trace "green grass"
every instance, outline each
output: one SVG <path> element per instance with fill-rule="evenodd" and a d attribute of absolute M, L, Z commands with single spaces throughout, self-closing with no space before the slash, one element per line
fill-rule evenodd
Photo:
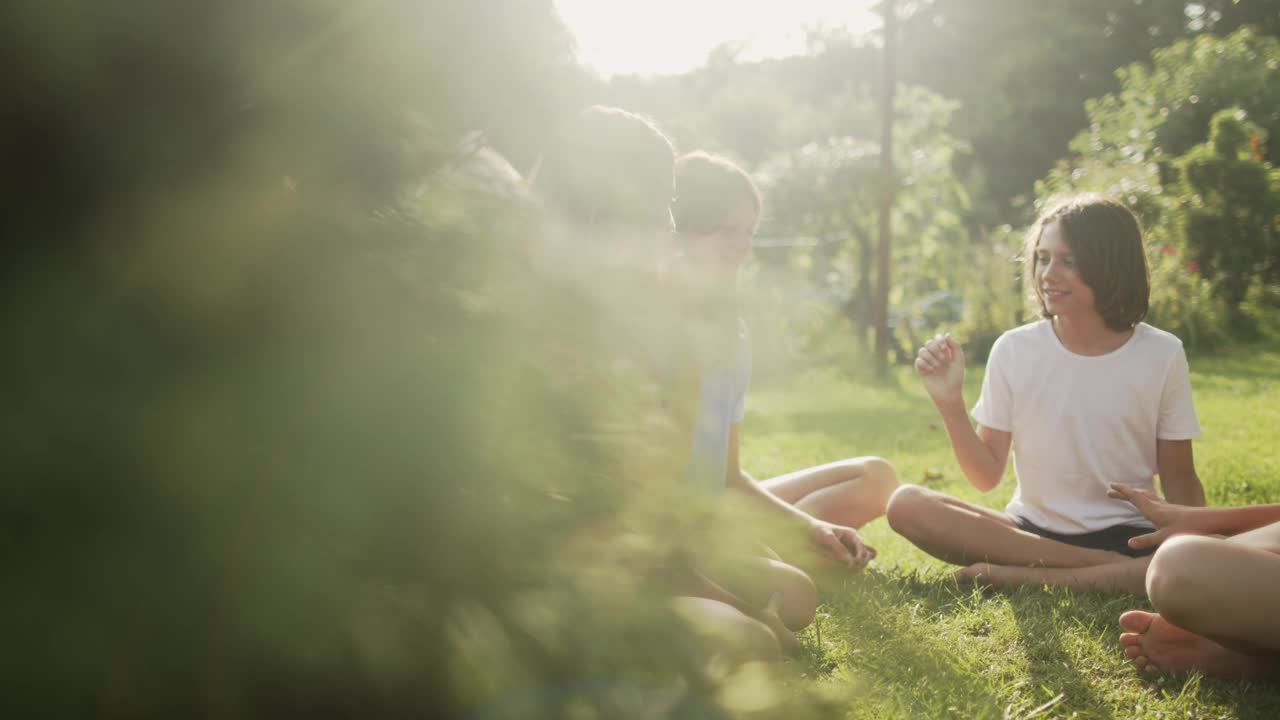
<path fill-rule="evenodd" d="M 807 650 L 797 665 L 812 682 L 850 692 L 849 718 L 1164 718 L 1280 718 L 1280 687 L 1197 677 L 1152 680 L 1139 676 L 1118 649 L 1116 617 L 1127 608 L 1150 608 L 1144 597 L 1032 589 L 992 597 L 957 585 L 950 578 L 951 569 L 914 548 L 877 519 L 862 534 L 881 554 L 869 571 L 825 587 L 818 620 L 802 634 Z M 903 482 L 922 483 L 927 468 L 941 471 L 943 477 L 923 484 L 994 507 L 1002 507 L 1013 491 L 1012 473 L 994 492 L 983 496 L 971 488 L 960 473 L 929 400 L 906 368 L 887 381 L 855 380 L 832 371 L 815 371 L 752 390 L 743 435 L 743 464 L 759 478 L 842 457 L 875 453 L 893 461 Z M 1254 348 L 1222 356 L 1192 358 L 1192 391 L 1205 435 L 1195 444 L 1198 470 L 1212 504 L 1280 502 L 1277 441 L 1280 437 L 1280 350 Z M 968 371 L 966 399 L 974 401 L 981 381 L 981 367 Z M 1047 710 L 1035 711 L 1060 696 Z"/>

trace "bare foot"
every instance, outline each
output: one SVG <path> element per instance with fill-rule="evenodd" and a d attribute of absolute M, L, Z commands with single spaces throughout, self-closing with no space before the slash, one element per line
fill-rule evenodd
<path fill-rule="evenodd" d="M 1004 566 L 987 563 L 978 563 L 958 570 L 955 574 L 956 581 L 961 584 L 975 584 L 995 589 L 1008 589 L 1025 586 L 1041 587 L 1045 586 L 1066 587 L 1084 591 L 1144 593 L 1144 578 L 1147 565 L 1145 560 L 1137 561 L 1127 558 L 1125 562 L 1119 562 L 1081 568 L 1059 568 Z"/>
<path fill-rule="evenodd" d="M 956 571 L 954 575 L 957 582 L 963 585 L 971 584 L 993 589 L 1010 589 L 1025 586 L 1046 586 L 1073 585 L 1075 580 L 1074 568 L 1055 568 L 1006 566 L 987 563 L 977 563 Z"/>
<path fill-rule="evenodd" d="M 954 574 L 956 582 L 962 585 L 976 585 L 987 587 L 992 586 L 992 569 L 996 567 L 988 563 L 977 563 L 957 570 Z"/>
<path fill-rule="evenodd" d="M 1178 674 L 1197 671 L 1210 676 L 1244 679 L 1261 677 L 1274 668 L 1274 663 L 1262 657 L 1249 655 L 1228 649 L 1209 639 L 1172 624 L 1157 614 L 1141 611 L 1129 611 L 1120 616 L 1120 626 L 1125 631 L 1119 638 L 1126 654 L 1135 665 L 1146 672 Z"/>

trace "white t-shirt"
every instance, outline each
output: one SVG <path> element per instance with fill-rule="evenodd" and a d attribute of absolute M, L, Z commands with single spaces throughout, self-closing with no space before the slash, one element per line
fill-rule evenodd
<path fill-rule="evenodd" d="M 1131 503 L 1106 497 L 1109 483 L 1121 483 L 1153 491 L 1157 465 L 1157 440 L 1189 440 L 1202 434 L 1192 402 L 1188 365 L 1179 338 L 1141 322 L 1125 345 L 1103 356 L 1082 356 L 1068 351 L 1046 319 L 1004 333 L 992 347 L 980 397 L 971 414 L 983 426 L 1012 433 L 1012 449 L 1018 486 L 1005 511 L 1052 532 L 1076 535 L 1122 524 L 1151 527 Z"/>

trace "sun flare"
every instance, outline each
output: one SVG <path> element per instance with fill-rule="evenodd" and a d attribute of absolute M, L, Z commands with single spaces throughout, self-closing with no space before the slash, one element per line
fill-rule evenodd
<path fill-rule="evenodd" d="M 805 51 L 807 29 L 815 27 L 845 28 L 857 35 L 877 27 L 879 20 L 873 9 L 875 0 L 791 0 L 784 2 L 745 3 L 731 0 L 556 0 L 557 10 L 577 41 L 578 57 L 587 66 L 604 76 L 623 74 L 673 74 L 688 71 L 701 64 L 715 47 L 728 43 L 740 47 L 743 59 L 787 56 Z"/>

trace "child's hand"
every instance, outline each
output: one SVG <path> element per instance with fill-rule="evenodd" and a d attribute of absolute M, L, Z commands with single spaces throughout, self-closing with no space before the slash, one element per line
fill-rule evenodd
<path fill-rule="evenodd" d="M 927 392 L 935 402 L 948 401 L 962 401 L 962 390 L 964 375 L 964 356 L 960 345 L 948 334 L 939 334 L 929 341 L 919 350 L 915 364 L 916 369 L 922 380 Z"/>
<path fill-rule="evenodd" d="M 1154 532 L 1135 537 L 1127 542 L 1132 549 L 1145 549 L 1157 546 L 1174 534 L 1212 534 L 1212 528 L 1203 527 L 1198 521 L 1198 508 L 1174 504 L 1146 491 L 1124 484 L 1111 484 L 1108 496 L 1129 501 L 1157 528 Z"/>
<path fill-rule="evenodd" d="M 836 560 L 852 569 L 861 569 L 877 555 L 875 549 L 863 543 L 853 528 L 838 525 L 815 519 L 811 524 L 812 536 L 816 544 Z"/>

